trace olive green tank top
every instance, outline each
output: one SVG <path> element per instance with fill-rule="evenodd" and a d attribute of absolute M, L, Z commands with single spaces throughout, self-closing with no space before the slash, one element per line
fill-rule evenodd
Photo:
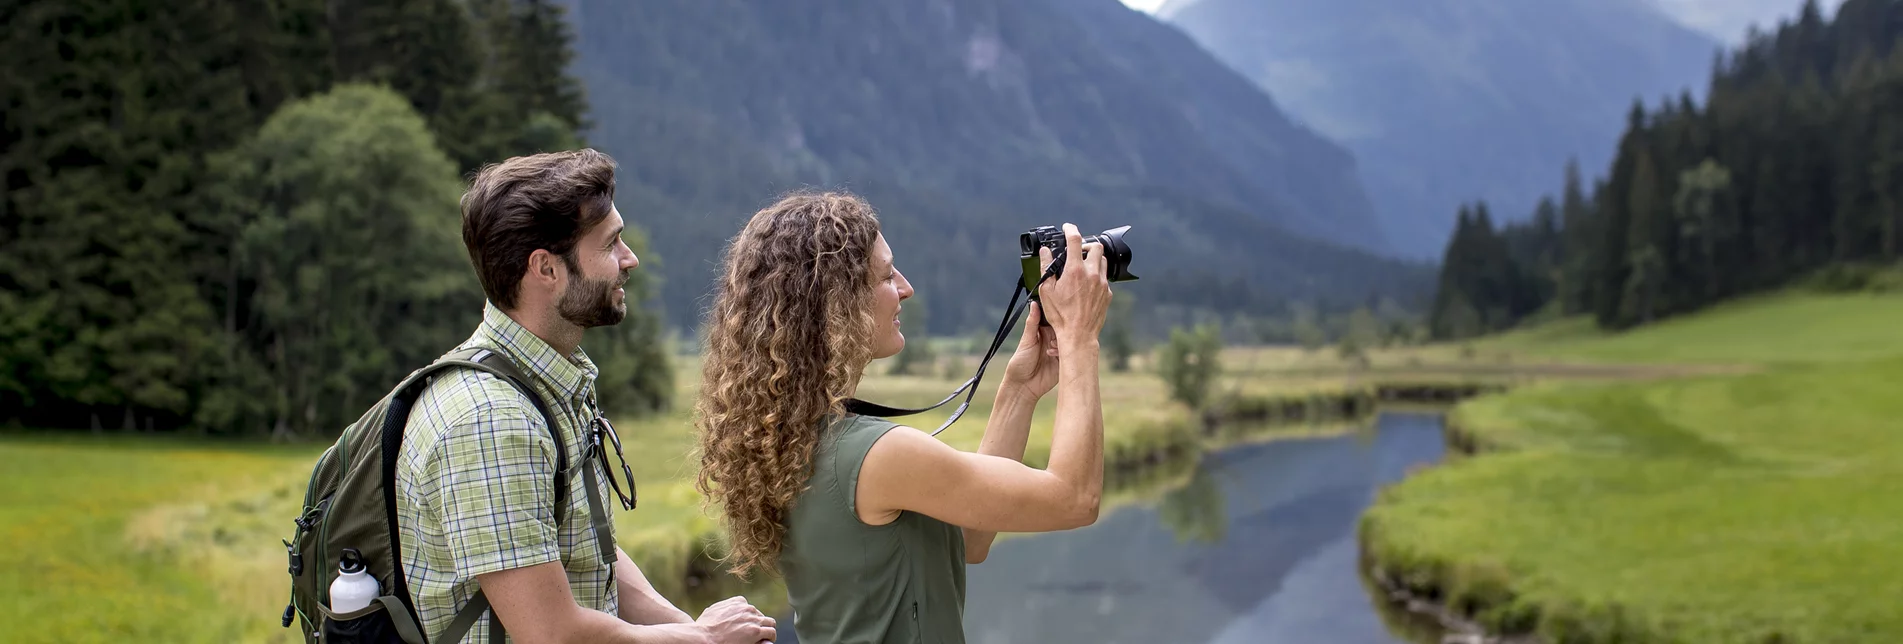
<path fill-rule="evenodd" d="M 809 487 L 795 499 L 787 518 L 787 532 L 778 561 L 793 609 L 795 630 L 801 644 L 963 644 L 962 617 L 966 583 L 962 529 L 922 514 L 906 511 L 890 524 L 875 526 L 862 522 L 856 515 L 855 492 L 861 466 L 872 445 L 897 424 L 874 417 L 847 415 L 824 431 L 815 450 Z"/>

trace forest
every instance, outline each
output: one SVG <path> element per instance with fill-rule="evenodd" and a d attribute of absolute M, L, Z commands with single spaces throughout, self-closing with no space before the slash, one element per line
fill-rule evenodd
<path fill-rule="evenodd" d="M 1815 0 L 1808 0 L 1798 15 L 1767 34 L 1754 31 L 1743 46 L 1715 57 L 1706 105 L 1695 105 L 1688 94 L 1632 106 L 1611 167 L 1588 187 L 1577 166 L 1568 166 L 1559 197 L 1543 199 L 1529 219 L 1504 224 L 1480 201 L 1464 207 L 1445 251 L 1429 322 L 1434 338 L 1468 338 L 1497 331 L 1536 317 L 1590 315 L 1602 329 L 1624 329 L 1699 310 L 1713 303 L 1807 279 L 1835 289 L 1861 289 L 1877 267 L 1897 262 L 1903 224 L 1903 49 L 1895 46 L 1903 34 L 1903 4 L 1886 0 L 1846 0 L 1832 19 L 1824 18 Z"/>
<path fill-rule="evenodd" d="M 957 44 L 957 33 L 910 19 L 932 12 L 910 5 L 804 14 L 772 3 L 730 3 L 758 20 L 726 21 L 698 2 L 641 5 L 571 0 L 192 0 L 187 2 L 34 0 L 0 6 L 7 69 L 0 81 L 7 116 L 0 137 L 0 424 L 57 430 L 162 432 L 303 439 L 335 435 L 389 386 L 471 333 L 483 302 L 456 231 L 461 182 L 482 165 L 520 154 L 592 146 L 620 162 L 617 199 L 643 267 L 629 285 L 630 317 L 618 327 L 591 333 L 584 347 L 601 367 L 601 402 L 632 418 L 667 409 L 674 391 L 671 355 L 693 337 L 723 242 L 749 213 L 791 188 L 836 187 L 868 196 L 921 291 L 918 327 L 940 337 L 989 335 L 1008 296 L 1017 233 L 1034 225 L 1134 226 L 1133 308 L 1112 333 L 1141 346 L 1168 336 L 1171 329 L 1221 319 L 1232 340 L 1320 342 L 1349 330 L 1355 308 L 1403 337 L 1432 292 L 1432 267 L 1294 233 L 1303 218 L 1346 226 L 1367 208 L 1344 151 L 1285 122 L 1268 99 L 1168 27 L 1098 2 L 972 3 L 963 19 L 1011 29 L 1001 43 L 1022 48 L 1032 80 L 987 95 L 935 45 L 876 53 L 877 40 L 836 52 L 779 27 L 802 15 L 843 38 L 884 23 Z M 1143 90 L 1194 91 L 1206 132 Z M 777 122 L 800 125 L 804 148 L 783 152 Z M 1022 131 L 1024 109 L 1065 129 Z M 920 105 L 973 120 L 955 128 Z M 843 95 L 826 82 L 884 89 Z M 1114 154 L 1099 147 L 1115 139 L 1135 146 Z"/>
<path fill-rule="evenodd" d="M 581 146 L 587 106 L 577 81 L 567 74 L 571 36 L 558 6 L 539 0 L 196 0 L 172 3 L 37 0 L 0 6 L 1 101 L 7 115 L 0 143 L 0 404 L 0 419 L 35 427 L 311 437 L 334 435 L 406 373 L 468 337 L 480 315 L 482 299 L 460 243 L 457 203 L 466 173 L 511 155 Z M 631 414 L 668 404 L 672 384 L 657 317 L 632 306 L 629 320 L 591 340 L 603 402 Z M 630 300 L 642 301 L 651 287 L 638 277 L 627 286 Z"/>

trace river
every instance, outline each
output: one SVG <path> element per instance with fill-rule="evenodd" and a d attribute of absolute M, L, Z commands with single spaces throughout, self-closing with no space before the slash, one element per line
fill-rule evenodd
<path fill-rule="evenodd" d="M 1444 449 L 1438 414 L 1382 413 L 1369 429 L 1332 437 L 1279 440 L 1245 445 L 1206 454 L 1187 482 L 1150 503 L 1129 505 L 1105 514 L 1096 524 L 1080 530 L 1013 537 L 995 544 L 988 562 L 970 567 L 965 623 L 970 644 L 1099 644 L 1142 643 L 1221 644 L 1252 642 L 1399 644 L 1433 640 L 1430 632 L 1410 638 L 1396 630 L 1409 620 L 1384 617 L 1357 570 L 1356 522 L 1380 486 L 1403 477 L 1410 466 L 1438 461 Z M 780 642 L 795 642 L 789 619 L 784 619 Z"/>

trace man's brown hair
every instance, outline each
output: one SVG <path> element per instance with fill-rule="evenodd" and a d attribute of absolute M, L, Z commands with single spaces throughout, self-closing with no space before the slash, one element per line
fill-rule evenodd
<path fill-rule="evenodd" d="M 474 176 L 461 200 L 463 240 L 487 298 L 502 309 L 514 309 L 529 256 L 538 248 L 562 257 L 571 271 L 580 272 L 573 250 L 582 235 L 610 213 L 615 190 L 616 161 L 593 148 L 516 157 L 484 167 Z"/>

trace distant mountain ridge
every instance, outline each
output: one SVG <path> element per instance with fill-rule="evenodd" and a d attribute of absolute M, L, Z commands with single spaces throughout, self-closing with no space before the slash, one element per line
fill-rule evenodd
<path fill-rule="evenodd" d="M 1138 254 L 1133 270 L 1144 279 L 1128 286 L 1151 305 L 1268 313 L 1296 298 L 1346 306 L 1376 295 L 1414 301 L 1431 287 L 1430 273 L 1350 246 L 1382 248 L 1371 205 L 1349 152 L 1291 123 L 1269 98 L 1175 30 L 1112 0 L 936 0 L 931 2 L 678 0 L 633 4 L 608 0 L 566 0 L 578 61 L 591 104 L 589 140 L 620 160 L 623 214 L 649 231 L 660 259 L 662 301 L 676 327 L 693 327 L 722 244 L 753 211 L 787 189 L 836 186 L 864 194 L 880 209 L 889 239 L 929 308 L 932 332 L 961 332 L 994 324 L 1016 268 L 1016 234 L 1030 226 L 1074 221 L 1090 232 L 1129 223 Z"/>
<path fill-rule="evenodd" d="M 1684 91 L 1701 96 L 1719 44 L 1676 21 L 1648 0 L 1339 0 L 1324 3 L 1239 0 L 1177 0 L 1161 7 L 1157 15 L 1187 32 L 1226 63 L 1264 87 L 1290 114 L 1353 150 L 1386 233 L 1410 256 L 1428 257 L 1442 249 L 1460 203 L 1484 198 L 1502 218 L 1523 219 L 1561 176 L 1567 159 L 1576 157 L 1588 177 L 1605 173 L 1628 109 L 1636 98 L 1651 104 Z"/>

